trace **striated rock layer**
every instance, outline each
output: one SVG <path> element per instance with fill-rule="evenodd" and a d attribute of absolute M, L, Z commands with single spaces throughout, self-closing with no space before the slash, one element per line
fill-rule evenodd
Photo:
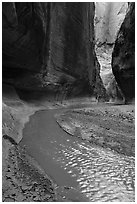
<path fill-rule="evenodd" d="M 115 45 L 112 56 L 112 67 L 113 73 L 117 82 L 125 97 L 126 101 L 130 101 L 130 100 L 134 99 L 135 95 L 135 3 L 130 3 L 129 5 L 129 9 L 124 21 L 121 27 L 116 40 Z"/>
<path fill-rule="evenodd" d="M 2 38 L 3 42 L 3 82 L 13 84 L 16 88 L 30 90 L 45 90 L 48 92 L 60 92 L 66 91 L 68 95 L 77 95 L 85 93 L 93 93 L 96 79 L 96 62 L 94 50 L 94 3 L 65 3 L 52 3 L 47 2 L 43 3 L 37 2 L 36 3 L 30 2 L 24 2 L 10 3 L 4 2 L 2 6 L 3 10 L 3 34 Z"/>

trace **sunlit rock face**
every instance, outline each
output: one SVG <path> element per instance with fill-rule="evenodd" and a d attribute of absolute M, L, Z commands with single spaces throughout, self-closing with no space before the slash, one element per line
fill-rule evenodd
<path fill-rule="evenodd" d="M 114 101 L 120 100 L 121 102 L 124 101 L 124 97 L 118 85 L 112 72 L 112 68 L 111 64 L 112 58 L 112 53 L 115 42 L 118 32 L 127 12 L 128 7 L 128 3 L 124 2 L 96 2 L 95 5 L 95 19 L 94 17 L 95 32 L 96 52 L 98 60 L 101 66 L 100 73 L 101 79 L 102 77 L 103 84 L 106 89 L 106 90 L 109 100 Z"/>
<path fill-rule="evenodd" d="M 2 38 L 3 44 L 3 82 L 12 84 L 16 87 L 21 89 L 34 90 L 45 89 L 52 92 L 58 90 L 63 91 L 58 87 L 66 87 L 71 90 L 69 95 L 85 93 L 93 93 L 94 85 L 96 78 L 96 73 L 94 47 L 94 3 L 47 3 L 49 2 L 41 3 L 24 2 L 14 3 L 9 3 L 5 2 L 3 5 L 3 34 Z"/>
<path fill-rule="evenodd" d="M 122 2 L 96 2 L 95 5 L 95 30 L 96 42 L 97 44 L 101 44 L 105 43 L 112 44 L 114 43 L 117 35 L 117 33 L 125 17 L 128 6 L 128 3 Z"/>
<path fill-rule="evenodd" d="M 126 101 L 131 101 L 135 96 L 135 3 L 129 3 L 129 7 L 128 12 L 122 25 L 119 32 L 116 40 L 115 45 L 112 56 L 112 67 L 113 73 L 117 82 L 123 93 L 125 97 Z"/>

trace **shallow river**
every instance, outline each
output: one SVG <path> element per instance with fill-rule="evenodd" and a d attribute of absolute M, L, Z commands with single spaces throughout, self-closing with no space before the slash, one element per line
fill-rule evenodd
<path fill-rule="evenodd" d="M 61 112 L 58 110 L 45 110 L 43 111 L 37 111 L 34 115 L 30 117 L 30 120 L 25 126 L 23 134 L 23 138 L 20 144 L 25 147 L 30 155 L 37 160 L 40 165 L 51 178 L 58 184 L 57 191 L 59 193 L 65 198 L 72 201 L 96 201 L 105 202 L 120 201 L 118 202 L 134 201 L 134 174 L 135 172 L 134 165 L 135 167 L 134 158 L 122 156 L 118 154 L 114 154 L 113 152 L 91 144 L 78 138 L 71 136 L 62 130 L 56 122 L 54 115 Z"/>

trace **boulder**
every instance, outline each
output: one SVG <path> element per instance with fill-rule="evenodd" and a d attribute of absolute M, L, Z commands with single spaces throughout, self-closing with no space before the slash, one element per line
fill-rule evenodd
<path fill-rule="evenodd" d="M 89 94 L 93 94 L 94 85 L 96 78 L 96 60 L 94 50 L 94 3 L 81 3 L 67 2 L 57 3 L 47 2 L 43 3 L 37 2 L 2 2 L 3 15 L 2 19 L 3 23 L 2 47 L 3 61 L 3 82 L 6 83 L 12 84 L 17 88 L 23 90 L 45 90 L 48 92 L 62 92 L 62 87 L 70 95 Z"/>
<path fill-rule="evenodd" d="M 130 101 L 134 99 L 135 95 L 135 3 L 133 2 L 134 3 L 129 3 L 129 7 L 128 12 L 126 15 L 124 22 L 123 22 L 118 34 L 117 37 L 114 48 L 112 56 L 112 70 L 116 80 L 125 97 L 126 102 L 127 101 Z"/>

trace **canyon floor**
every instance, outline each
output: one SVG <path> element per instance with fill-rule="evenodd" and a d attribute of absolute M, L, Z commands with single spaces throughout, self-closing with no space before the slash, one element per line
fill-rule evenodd
<path fill-rule="evenodd" d="M 4 202 L 13 201 L 19 202 L 36 201 L 101 201 L 123 201 L 133 202 L 135 198 L 135 162 L 134 158 L 135 152 L 135 108 L 134 104 L 129 105 L 125 105 L 110 103 L 98 103 L 89 98 L 82 98 L 58 102 L 46 101 L 43 99 L 40 101 L 24 101 L 20 100 L 14 89 L 10 87 L 5 87 L 3 93 L 3 176 L 3 196 L 2 198 Z"/>

